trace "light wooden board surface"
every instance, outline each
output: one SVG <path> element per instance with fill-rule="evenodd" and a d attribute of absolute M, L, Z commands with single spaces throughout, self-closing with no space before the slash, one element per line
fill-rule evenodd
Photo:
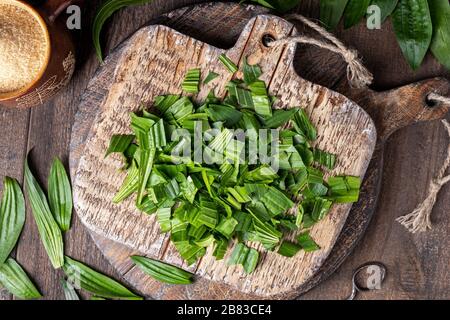
<path fill-rule="evenodd" d="M 200 66 L 205 75 L 210 69 L 222 75 L 215 93 L 224 96 L 226 83 L 230 80 L 230 75 L 217 60 L 218 56 L 225 51 L 190 38 L 163 26 L 151 26 L 138 31 L 126 44 L 114 75 L 114 82 L 105 101 L 103 110 L 93 126 L 75 178 L 74 187 L 76 211 L 86 225 L 99 234 L 124 244 L 145 254 L 177 265 L 185 266 L 170 243 L 167 235 L 161 235 L 154 216 L 148 216 L 136 211 L 132 198 L 117 206 L 110 201 L 125 176 L 117 170 L 120 166 L 120 158 L 103 158 L 112 134 L 129 132 L 129 112 L 137 110 L 142 102 L 148 106 L 156 95 L 180 92 L 180 85 L 187 70 Z M 270 34 L 276 38 L 286 37 L 294 32 L 292 24 L 273 16 L 259 16 L 248 24 L 235 46 L 225 53 L 236 63 L 257 50 L 262 50 L 264 56 L 259 63 L 263 69 L 263 79 L 270 83 L 270 92 L 280 98 L 278 106 L 304 106 L 319 130 L 318 147 L 337 154 L 339 159 L 335 174 L 347 174 L 363 176 L 375 147 L 376 131 L 372 121 L 365 111 L 341 95 L 302 79 L 294 72 L 293 61 L 295 45 L 290 45 L 285 48 L 267 49 L 261 41 L 263 35 Z M 330 252 L 347 216 L 351 205 L 335 205 L 327 218 L 312 229 L 311 233 L 322 249 L 314 253 L 298 255 L 290 260 L 273 253 L 264 254 L 257 271 L 247 276 L 240 267 L 228 266 L 222 261 L 215 261 L 209 252 L 192 270 L 204 278 L 229 285 L 243 292 L 264 296 L 283 295 L 291 293 L 313 276 Z M 205 96 L 209 88 L 200 93 L 200 97 Z"/>

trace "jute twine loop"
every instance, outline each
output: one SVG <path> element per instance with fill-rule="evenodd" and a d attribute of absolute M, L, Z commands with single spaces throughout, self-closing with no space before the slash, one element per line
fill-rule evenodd
<path fill-rule="evenodd" d="M 341 55 L 347 64 L 347 77 L 351 86 L 357 88 L 365 88 L 373 82 L 373 76 L 367 68 L 363 64 L 358 56 L 358 52 L 355 50 L 347 48 L 343 43 L 332 34 L 317 24 L 299 14 L 292 14 L 285 17 L 288 19 L 298 20 L 317 32 L 330 42 L 326 42 L 302 35 L 293 37 L 289 37 L 282 39 L 273 41 L 267 44 L 270 47 L 275 47 L 293 43 L 311 44 L 331 51 Z"/>
<path fill-rule="evenodd" d="M 444 185 L 450 181 L 450 175 L 445 176 L 445 174 L 450 165 L 450 142 L 447 149 L 447 157 L 439 172 L 437 177 L 430 182 L 427 198 L 409 214 L 397 218 L 396 221 L 403 225 L 405 227 L 412 233 L 422 232 L 432 228 L 431 219 L 430 219 L 432 210 L 436 201 L 438 193 Z M 430 94 L 429 99 L 450 104 L 450 99 L 436 94 Z M 446 120 L 441 120 L 447 130 L 448 135 L 450 139 L 450 123 Z"/>

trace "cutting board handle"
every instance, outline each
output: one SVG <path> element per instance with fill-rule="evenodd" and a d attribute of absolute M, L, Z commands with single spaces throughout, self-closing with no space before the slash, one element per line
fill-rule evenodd
<path fill-rule="evenodd" d="M 428 98 L 429 94 L 433 92 L 443 96 L 450 96 L 450 82 L 444 78 L 432 78 L 387 91 L 379 92 L 368 89 L 353 89 L 346 91 L 349 98 L 353 100 L 366 110 L 374 120 L 377 127 L 378 137 L 382 142 L 387 140 L 391 134 L 399 129 L 417 122 L 441 119 L 445 116 L 450 109 L 450 105 L 439 102 L 432 101 Z M 342 87 L 338 91 L 342 91 Z"/>

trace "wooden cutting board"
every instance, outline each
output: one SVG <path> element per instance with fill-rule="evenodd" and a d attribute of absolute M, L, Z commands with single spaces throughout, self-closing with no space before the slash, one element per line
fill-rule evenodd
<path fill-rule="evenodd" d="M 268 272 L 269 278 L 263 278 L 264 286 L 270 286 L 269 291 L 260 288 L 238 291 L 233 289 L 239 288 L 230 281 L 228 286 L 222 282 L 210 281 L 206 278 L 214 278 L 214 275 L 203 273 L 206 277 L 199 279 L 194 286 L 184 287 L 175 287 L 162 285 L 152 281 L 131 265 L 127 256 L 137 253 L 129 248 L 112 241 L 100 235 L 93 235 L 103 252 L 125 278 L 140 291 L 157 298 L 244 298 L 255 297 L 255 293 L 261 296 L 283 298 L 292 297 L 308 289 L 333 271 L 350 251 L 365 228 L 373 211 L 379 184 L 381 158 L 379 154 L 372 162 L 368 178 L 365 182 L 362 197 L 364 201 L 356 206 L 346 228 L 340 237 L 338 244 L 329 259 L 322 263 L 329 249 L 314 260 L 302 259 L 301 263 L 308 263 L 312 266 L 310 274 L 303 273 L 297 278 L 303 285 L 288 283 L 291 287 L 279 289 L 269 282 L 271 270 Z M 107 113 L 109 109 L 109 104 L 105 103 L 111 96 L 107 91 L 111 84 L 113 88 L 117 83 L 117 72 L 127 51 L 133 38 L 117 49 L 90 84 L 87 92 L 83 98 L 83 102 L 75 125 L 71 148 L 71 168 L 74 172 L 86 141 L 86 136 L 94 116 L 100 112 Z M 204 35 L 213 32 L 214 28 L 210 25 L 201 26 L 201 22 L 195 18 L 203 17 L 202 22 L 215 24 L 216 32 L 220 30 L 220 19 L 213 19 L 214 12 L 229 12 L 236 24 L 227 23 L 232 34 L 252 15 L 256 14 L 258 10 L 245 8 L 232 4 L 216 4 L 184 9 L 169 15 L 169 23 L 181 29 L 192 27 L 192 30 L 205 30 Z M 433 85 L 443 91 L 443 80 L 434 80 L 424 83 L 410 86 L 391 92 L 380 94 L 373 92 L 354 92 L 354 98 L 360 100 L 365 104 L 373 100 L 369 112 L 375 111 L 377 106 L 385 105 L 391 115 L 397 113 L 392 102 L 399 104 L 398 98 L 400 92 L 410 98 L 405 99 L 405 103 L 420 99 Z M 415 121 L 441 117 L 443 113 L 439 107 L 432 114 L 423 112 L 426 107 L 423 102 L 406 117 L 406 121 L 400 121 L 398 125 L 384 122 L 382 118 L 378 117 L 377 125 L 382 129 L 383 134 L 382 138 L 387 137 L 389 128 L 394 130 L 400 126 Z M 282 64 L 290 64 L 288 59 L 292 59 L 293 49 L 289 48 L 280 54 Z M 308 85 L 306 92 L 312 92 L 306 98 L 302 97 L 307 104 L 312 101 L 316 92 L 308 90 L 317 87 Z M 286 29 L 286 35 L 292 27 L 284 22 L 276 25 L 275 31 Z M 241 51 L 246 52 L 259 45 L 258 41 L 250 42 Z M 342 220 L 328 224 L 335 229 L 339 229 L 345 219 L 338 215 Z M 243 282 L 247 279 L 230 269 L 231 274 L 237 278 L 239 282 Z M 291 270 L 298 270 L 298 263 L 292 267 L 288 266 L 282 268 L 292 274 Z M 93 132 L 98 125 L 98 119 L 96 119 L 89 135 L 90 140 L 93 136 Z M 329 238 L 330 246 L 337 236 L 337 231 Z M 320 271 L 312 279 L 310 275 L 321 265 Z M 231 52 L 244 42 L 241 37 Z M 253 27 L 252 33 L 247 31 L 248 35 L 255 35 Z M 296 77 L 291 67 L 289 73 Z M 75 177 L 75 185 L 78 185 L 78 177 Z M 123 234 L 126 229 L 117 232 Z M 199 265 L 199 273 L 203 270 Z M 264 260 L 271 261 L 269 257 Z M 338 96 L 331 93 L 332 97 Z M 174 253 L 169 249 L 169 254 Z M 167 93 L 164 88 L 163 93 Z"/>
<path fill-rule="evenodd" d="M 262 79 L 270 84 L 269 91 L 279 99 L 276 107 L 299 106 L 304 107 L 318 130 L 317 147 L 337 155 L 338 159 L 337 165 L 332 174 L 345 174 L 363 177 L 372 155 L 376 140 L 376 130 L 371 118 L 364 110 L 340 94 L 302 79 L 296 73 L 293 66 L 296 45 L 269 49 L 263 43 L 263 38 L 266 34 L 278 39 L 297 34 L 292 24 L 276 16 L 262 15 L 251 20 L 244 29 L 235 46 L 229 50 L 224 51 L 179 33 L 165 26 L 157 25 L 143 28 L 129 39 L 114 73 L 114 79 L 105 102 L 104 110 L 94 123 L 76 174 L 74 186 L 75 209 L 82 220 L 90 229 L 106 237 L 135 249 L 150 257 L 180 266 L 186 267 L 166 235 L 161 233 L 155 215 L 146 215 L 135 208 L 135 198 L 130 198 L 117 206 L 111 201 L 126 176 L 118 170 L 122 164 L 121 156 L 104 158 L 112 134 L 129 133 L 130 113 L 140 109 L 142 104 L 150 106 L 156 96 L 171 93 L 176 94 L 181 93 L 181 84 L 188 70 L 200 66 L 204 75 L 212 71 L 221 75 L 211 86 L 203 87 L 198 97 L 199 101 L 204 99 L 212 87 L 220 98 L 225 95 L 227 83 L 231 80 L 231 74 L 219 61 L 219 56 L 224 53 L 237 64 L 241 64 L 244 58 L 256 52 L 263 53 L 259 63 L 263 71 Z M 247 276 L 241 266 L 227 266 L 226 259 L 217 262 L 209 250 L 206 256 L 196 265 L 188 268 L 200 277 L 229 285 L 245 293 L 253 293 L 263 296 L 283 295 L 296 289 L 307 281 L 321 265 L 331 250 L 351 208 L 349 204 L 334 205 L 327 218 L 312 228 L 311 234 L 322 249 L 312 253 L 302 252 L 292 258 L 283 257 L 274 252 L 261 251 L 261 260 L 255 272 Z"/>

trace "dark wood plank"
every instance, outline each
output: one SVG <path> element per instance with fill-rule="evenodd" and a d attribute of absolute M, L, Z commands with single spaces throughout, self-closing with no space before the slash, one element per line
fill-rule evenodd
<path fill-rule="evenodd" d="M 3 177 L 8 176 L 17 179 L 21 185 L 22 184 L 23 170 L 22 164 L 24 159 L 28 133 L 28 126 L 30 111 L 28 110 L 18 110 L 0 107 L 0 180 L 0 195 L 3 195 Z M 0 289 L 0 300 L 11 299 L 11 295 L 4 289 Z M 15 256 L 15 252 L 13 252 L 13 256 Z"/>

